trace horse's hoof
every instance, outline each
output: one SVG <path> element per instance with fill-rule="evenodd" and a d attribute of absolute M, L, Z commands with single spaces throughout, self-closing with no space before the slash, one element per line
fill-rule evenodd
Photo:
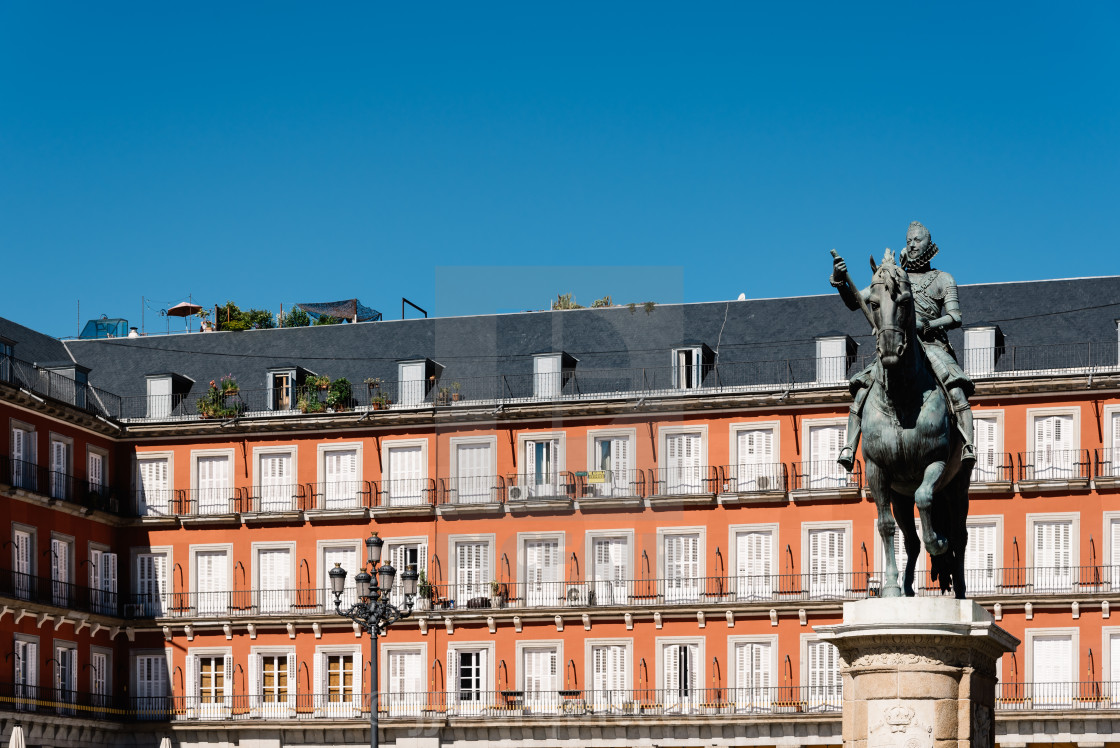
<path fill-rule="evenodd" d="M 837 458 L 836 462 L 843 467 L 849 473 L 853 472 L 855 463 L 854 450 L 849 447 L 844 447 Z"/>
<path fill-rule="evenodd" d="M 939 538 L 927 544 L 927 552 L 932 556 L 939 556 L 947 552 L 949 545 L 947 540 Z"/>

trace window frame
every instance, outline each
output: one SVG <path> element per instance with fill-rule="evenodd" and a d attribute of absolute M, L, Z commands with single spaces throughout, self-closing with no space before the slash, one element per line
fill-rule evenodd
<path fill-rule="evenodd" d="M 635 664 L 634 655 L 634 639 L 630 637 L 612 637 L 608 638 L 587 638 L 583 639 L 584 651 L 584 663 L 585 671 L 584 675 L 585 691 L 594 691 L 594 648 L 604 646 L 623 646 L 627 665 L 624 671 L 624 685 L 621 691 L 628 692 L 633 690 Z"/>
<path fill-rule="evenodd" d="M 1039 523 L 1062 522 L 1071 522 L 1070 536 L 1071 542 L 1070 548 L 1071 570 L 1080 566 L 1080 511 L 1072 512 L 1026 513 L 1025 522 L 1027 540 L 1026 559 L 1026 568 L 1036 569 L 1035 554 L 1035 525 Z"/>
<path fill-rule="evenodd" d="M 704 347 L 700 345 L 685 345 L 672 348 L 671 354 L 672 389 L 686 391 L 704 388 L 705 362 Z M 681 382 L 682 366 L 680 359 L 681 354 L 690 354 L 692 359 L 690 365 L 693 371 L 694 382 L 691 386 L 687 386 Z"/>
<path fill-rule="evenodd" d="M 1081 407 L 1077 405 L 1066 406 L 1037 408 L 1026 408 L 1026 423 L 1027 451 L 1032 454 L 1037 454 L 1038 448 L 1036 441 L 1036 419 L 1057 416 L 1072 416 L 1072 424 L 1073 444 L 1071 448 L 1075 452 L 1081 450 Z"/>
<path fill-rule="evenodd" d="M 726 638 L 726 652 L 727 674 L 726 681 L 730 689 L 742 689 L 748 686 L 738 684 L 738 676 L 735 664 L 736 660 L 735 651 L 739 644 L 766 644 L 770 646 L 769 673 L 771 688 L 778 680 L 778 670 L 780 666 L 780 656 L 778 650 L 778 634 L 756 634 L 754 635 L 731 635 Z"/>
<path fill-rule="evenodd" d="M 1035 639 L 1049 637 L 1067 637 L 1071 639 L 1071 652 L 1072 658 L 1069 669 L 1074 681 L 1076 681 L 1079 668 L 1080 654 L 1080 628 L 1075 626 L 1067 627 L 1024 628 L 1023 643 L 1025 658 L 1025 683 L 1036 683 L 1034 672 L 1034 654 L 1033 650 Z"/>
<path fill-rule="evenodd" d="M 363 448 L 365 444 L 361 441 L 350 441 L 346 442 L 319 442 L 316 447 L 316 483 L 321 484 L 326 484 L 326 453 L 335 452 L 355 451 L 356 475 L 354 479 L 359 486 L 363 483 L 364 473 L 364 455 Z"/>
<path fill-rule="evenodd" d="M 252 450 L 252 485 L 261 487 L 263 483 L 261 464 L 261 457 L 283 455 L 288 455 L 291 463 L 291 477 L 290 484 L 299 484 L 298 469 L 299 464 L 298 443 L 294 442 L 290 444 L 272 444 L 261 446 L 254 446 Z"/>
<path fill-rule="evenodd" d="M 175 452 L 171 450 L 160 450 L 156 451 L 137 451 L 133 453 L 132 460 L 133 502 L 136 502 L 143 487 L 141 472 L 141 461 L 166 461 L 167 465 L 168 484 L 167 489 L 170 497 L 168 502 L 174 512 L 175 494 Z M 145 513 L 141 516 L 153 516 Z M 139 504 L 135 509 L 140 510 Z"/>
<path fill-rule="evenodd" d="M 516 474 L 528 476 L 524 469 L 528 461 L 528 444 L 546 441 L 557 441 L 557 457 L 555 469 L 558 484 L 561 480 L 561 476 L 566 472 L 566 430 L 554 430 L 550 431 L 530 432 L 519 433 L 517 437 L 517 465 Z"/>
<path fill-rule="evenodd" d="M 523 694 L 526 690 L 525 681 L 524 653 L 526 649 L 539 649 L 543 650 L 552 649 L 556 652 L 558 669 L 554 691 L 563 690 L 566 664 L 564 658 L 564 639 L 538 639 L 529 640 L 517 638 L 514 645 L 515 669 L 514 688 Z"/>
<path fill-rule="evenodd" d="M 489 582 L 498 580 L 496 560 L 496 533 L 465 533 L 447 535 L 448 569 L 448 585 L 456 591 L 459 585 L 458 578 L 458 556 L 457 551 L 459 543 L 477 543 L 481 542 L 486 544 L 486 567 L 489 579 L 480 582 L 489 597 Z M 465 608 L 467 600 L 459 600 L 456 592 L 456 605 Z"/>
<path fill-rule="evenodd" d="M 665 649 L 671 646 L 698 646 L 697 671 L 695 678 L 696 685 L 694 689 L 695 693 L 690 694 L 688 698 L 695 700 L 698 704 L 701 698 L 701 694 L 704 690 L 708 672 L 706 656 L 706 638 L 702 636 L 658 636 L 654 636 L 655 662 L 654 691 L 664 693 L 666 699 L 671 699 L 668 692 L 672 689 L 664 684 L 664 677 L 666 672 L 665 657 Z"/>

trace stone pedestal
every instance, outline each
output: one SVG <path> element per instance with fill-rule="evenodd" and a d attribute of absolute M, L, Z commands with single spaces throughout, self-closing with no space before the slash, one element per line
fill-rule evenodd
<path fill-rule="evenodd" d="M 818 634 L 838 648 L 843 682 L 843 738 L 845 748 L 994 748 L 994 713 L 997 658 L 1016 649 L 1019 641 L 994 623 L 991 615 L 973 601 L 948 598 L 888 598 L 844 603 L 844 621 L 841 625 L 815 627 Z"/>

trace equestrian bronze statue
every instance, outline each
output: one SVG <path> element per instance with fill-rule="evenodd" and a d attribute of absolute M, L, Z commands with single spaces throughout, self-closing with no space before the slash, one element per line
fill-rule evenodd
<path fill-rule="evenodd" d="M 886 552 L 882 596 L 914 596 L 913 577 L 922 544 L 931 557 L 930 574 L 943 591 L 953 590 L 957 598 L 965 598 L 964 557 L 967 540 L 968 489 L 975 456 L 972 443 L 972 420 L 967 398 L 974 388 L 956 360 L 945 331 L 962 323 L 952 276 L 930 268 L 929 261 L 937 251 L 926 229 L 917 222 L 911 224 L 900 266 L 889 249 L 878 267 L 872 258 L 873 277 L 871 285 L 861 291 L 852 284 L 845 262 L 834 253 L 833 283 L 850 309 L 861 309 L 868 318 L 876 338 L 877 361 L 852 378 L 850 386 L 854 399 L 849 418 L 847 441 L 837 461 L 851 471 L 856 447 L 862 434 L 867 481 L 878 508 L 877 528 Z M 902 531 L 907 556 L 902 590 L 898 584 L 898 572 L 893 550 L 896 527 Z M 922 534 L 920 541 L 914 521 L 914 505 L 918 508 Z"/>

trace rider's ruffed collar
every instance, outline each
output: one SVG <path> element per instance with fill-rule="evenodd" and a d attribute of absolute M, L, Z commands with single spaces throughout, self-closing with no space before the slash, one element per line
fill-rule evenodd
<path fill-rule="evenodd" d="M 934 256 L 938 253 L 939 249 L 937 245 L 931 241 L 927 250 L 919 256 L 913 257 L 909 256 L 908 250 L 903 250 L 901 254 L 901 263 L 904 269 L 909 272 L 913 271 L 924 270 L 928 265 Z"/>

